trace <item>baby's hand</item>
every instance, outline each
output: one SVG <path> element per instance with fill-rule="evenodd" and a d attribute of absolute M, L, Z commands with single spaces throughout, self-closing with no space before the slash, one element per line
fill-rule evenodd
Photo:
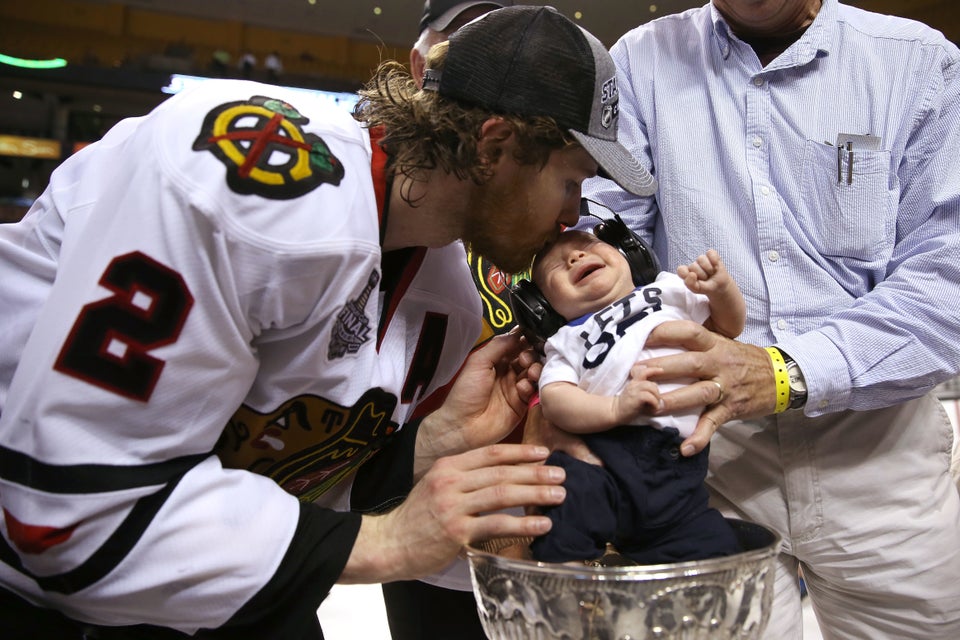
<path fill-rule="evenodd" d="M 640 415 L 652 415 L 659 410 L 662 404 L 658 385 L 647 378 L 663 371 L 662 369 L 638 364 L 632 368 L 630 378 L 621 393 L 614 397 L 613 407 L 615 415 L 614 424 L 624 424 L 629 422 Z"/>
<path fill-rule="evenodd" d="M 710 293 L 718 291 L 729 285 L 731 279 L 717 251 L 712 249 L 701 255 L 691 265 L 682 265 L 678 267 L 677 274 L 683 279 L 686 286 L 695 293 Z"/>

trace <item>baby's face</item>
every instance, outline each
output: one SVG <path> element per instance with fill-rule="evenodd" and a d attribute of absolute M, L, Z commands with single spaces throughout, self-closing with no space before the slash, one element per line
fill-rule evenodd
<path fill-rule="evenodd" d="M 627 260 L 616 248 L 600 240 L 590 233 L 574 230 L 561 233 L 558 240 L 537 257 L 532 273 L 533 281 L 553 308 L 568 321 L 588 313 L 595 312 L 629 294 L 635 287 Z"/>

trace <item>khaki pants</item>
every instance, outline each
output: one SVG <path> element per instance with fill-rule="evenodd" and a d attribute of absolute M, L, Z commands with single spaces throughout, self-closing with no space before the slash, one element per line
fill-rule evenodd
<path fill-rule="evenodd" d="M 959 491 L 960 489 L 960 423 L 960 399 L 949 401 L 947 410 L 953 410 L 955 418 L 954 423 L 954 441 L 951 471 Z"/>
<path fill-rule="evenodd" d="M 950 470 L 953 447 L 953 429 L 940 401 L 931 395 L 895 407 L 867 412 L 847 412 L 810 419 L 795 411 L 757 421 L 724 424 L 711 443 L 709 482 L 715 505 L 726 514 L 760 523 L 778 531 L 784 540 L 777 571 L 775 600 L 765 638 L 783 640 L 802 639 L 802 618 L 797 572 L 800 566 L 825 639 L 960 639 L 960 493 Z"/>

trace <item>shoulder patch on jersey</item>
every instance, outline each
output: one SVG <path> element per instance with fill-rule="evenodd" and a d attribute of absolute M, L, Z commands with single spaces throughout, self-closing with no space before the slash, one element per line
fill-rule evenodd
<path fill-rule="evenodd" d="M 367 317 L 365 308 L 370 295 L 380 280 L 380 273 L 373 269 L 370 274 L 366 285 L 358 297 L 347 302 L 339 312 L 332 330 L 327 355 L 330 360 L 341 358 L 348 353 L 353 354 L 358 352 L 361 346 L 370 339 L 371 320 Z"/>
<path fill-rule="evenodd" d="M 507 289 L 510 284 L 510 276 L 499 269 L 481 256 L 468 249 L 467 258 L 475 284 L 481 297 L 484 321 L 488 326 L 492 335 L 498 335 L 506 333 L 513 328 L 515 322 L 509 301 Z"/>
<path fill-rule="evenodd" d="M 319 136 L 304 132 L 303 126 L 310 121 L 288 102 L 263 96 L 253 96 L 249 100 L 226 103 L 211 110 L 204 119 L 201 130 L 192 147 L 196 151 L 209 151 L 227 167 L 227 185 L 235 192 L 245 195 L 253 194 L 272 199 L 291 199 L 304 195 L 324 183 L 338 186 L 345 174 L 345 168 Z"/>

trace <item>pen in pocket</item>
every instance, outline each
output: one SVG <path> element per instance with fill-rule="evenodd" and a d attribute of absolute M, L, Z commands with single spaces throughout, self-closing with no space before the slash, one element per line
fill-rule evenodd
<path fill-rule="evenodd" d="M 849 140 L 845 142 L 845 148 L 847 155 L 847 172 L 846 183 L 852 186 L 853 178 L 853 167 L 854 163 L 853 142 Z M 838 140 L 837 149 L 837 184 L 843 184 L 843 164 L 844 146 Z M 828 141 L 826 144 L 830 144 Z"/>
<path fill-rule="evenodd" d="M 847 141 L 846 146 L 848 155 L 847 178 L 847 184 L 851 186 L 853 179 L 853 161 L 854 163 L 853 145 L 852 141 Z"/>

